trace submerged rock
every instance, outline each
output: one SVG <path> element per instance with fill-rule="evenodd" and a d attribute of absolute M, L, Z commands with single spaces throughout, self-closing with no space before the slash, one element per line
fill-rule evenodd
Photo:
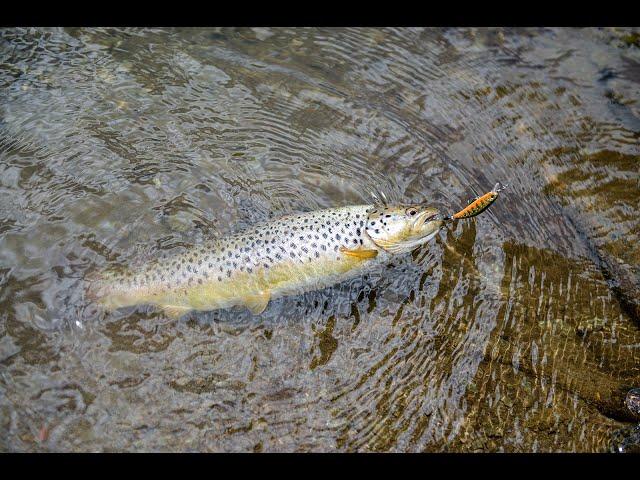
<path fill-rule="evenodd" d="M 614 432 L 612 443 L 612 453 L 640 453 L 640 425 L 620 429 Z"/>
<path fill-rule="evenodd" d="M 625 400 L 625 404 L 630 411 L 635 415 L 640 416 L 640 388 L 634 388 L 627 393 Z"/>
<path fill-rule="evenodd" d="M 612 451 L 618 453 L 640 453 L 640 424 L 633 426 L 617 430 L 613 433 L 612 440 Z M 627 394 L 624 402 L 629 411 L 640 419 L 640 388 L 635 388 L 630 390 Z"/>

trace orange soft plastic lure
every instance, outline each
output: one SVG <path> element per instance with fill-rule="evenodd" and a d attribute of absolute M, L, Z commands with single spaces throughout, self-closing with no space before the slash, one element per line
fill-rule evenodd
<path fill-rule="evenodd" d="M 470 218 L 478 215 L 487 209 L 497 198 L 500 192 L 505 189 L 508 185 L 501 185 L 499 181 L 491 191 L 477 198 L 466 207 L 449 218 L 454 219 Z"/>

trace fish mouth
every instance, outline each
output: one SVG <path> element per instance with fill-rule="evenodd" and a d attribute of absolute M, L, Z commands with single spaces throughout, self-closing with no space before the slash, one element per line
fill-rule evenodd
<path fill-rule="evenodd" d="M 434 209 L 427 209 L 419 214 L 414 223 L 415 228 L 420 228 L 424 227 L 427 223 L 432 222 L 439 222 L 444 223 L 445 217 L 438 211 Z"/>
<path fill-rule="evenodd" d="M 417 241 L 421 243 L 425 243 L 435 236 L 444 225 L 446 218 L 438 210 L 431 208 L 420 213 L 414 224 L 414 230 L 417 234 Z"/>

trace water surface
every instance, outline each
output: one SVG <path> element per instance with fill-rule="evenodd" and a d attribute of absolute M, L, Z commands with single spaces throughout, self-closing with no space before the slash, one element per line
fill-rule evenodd
<path fill-rule="evenodd" d="M 0 450 L 13 451 L 608 451 L 616 438 L 639 422 L 624 405 L 626 392 L 640 385 L 640 168 L 640 52 L 637 29 L 66 29 L 5 29 L 0 32 Z M 367 202 L 381 190 L 391 201 L 429 202 L 451 213 L 498 181 L 510 184 L 506 194 L 486 213 L 442 233 L 426 247 L 370 275 L 317 292 L 273 301 L 258 318 L 239 308 L 190 315 L 175 321 L 146 306 L 105 314 L 82 298 L 82 280 L 92 269 L 131 264 L 287 213 Z"/>

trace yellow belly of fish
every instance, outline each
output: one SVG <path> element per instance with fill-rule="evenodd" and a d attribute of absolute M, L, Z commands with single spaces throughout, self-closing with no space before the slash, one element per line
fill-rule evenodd
<path fill-rule="evenodd" d="M 185 288 L 180 288 L 174 291 L 151 288 L 138 290 L 125 301 L 112 300 L 114 307 L 139 304 L 151 304 L 161 307 L 168 316 L 176 318 L 194 310 L 212 310 L 240 305 L 248 308 L 255 314 L 261 313 L 266 307 L 270 299 L 326 287 L 350 277 L 373 260 L 344 255 L 340 260 L 328 259 L 305 263 L 287 262 L 264 268 L 255 269 L 252 273 L 236 272 L 227 280 L 205 282 Z"/>

